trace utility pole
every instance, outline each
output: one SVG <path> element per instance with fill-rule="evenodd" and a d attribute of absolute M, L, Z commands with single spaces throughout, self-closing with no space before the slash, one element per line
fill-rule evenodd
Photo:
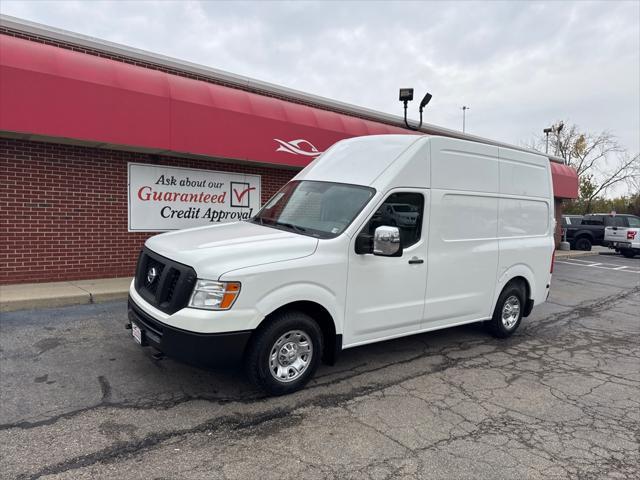
<path fill-rule="evenodd" d="M 466 106 L 462 106 L 463 116 L 463 130 L 462 128 L 463 133 L 465 133 L 466 127 L 466 110 L 468 110 L 471 108 L 469 107 L 465 105 Z"/>
<path fill-rule="evenodd" d="M 549 135 L 553 130 L 554 127 L 553 126 L 548 128 L 543 129 L 543 132 L 546 136 L 546 146 L 545 153 L 548 154 L 549 139 Z"/>
<path fill-rule="evenodd" d="M 543 132 L 546 136 L 546 146 L 545 153 L 549 154 L 548 153 L 549 141 L 549 133 L 555 133 L 557 138 L 556 142 L 554 155 L 558 155 L 558 150 L 559 136 L 564 126 L 563 122 L 560 122 L 557 126 L 553 125 L 550 127 L 543 129 Z"/>

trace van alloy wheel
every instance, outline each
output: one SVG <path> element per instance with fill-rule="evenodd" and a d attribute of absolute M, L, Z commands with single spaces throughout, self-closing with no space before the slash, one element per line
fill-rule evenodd
<path fill-rule="evenodd" d="M 502 323 L 506 329 L 512 329 L 518 321 L 521 307 L 519 299 L 514 295 L 509 296 L 503 305 L 502 314 Z"/>
<path fill-rule="evenodd" d="M 281 395 L 294 392 L 302 388 L 310 379 L 316 371 L 322 356 L 324 340 L 322 331 L 316 321 L 306 313 L 295 310 L 287 310 L 270 315 L 259 328 L 255 331 L 250 340 L 245 353 L 245 370 L 250 381 L 271 395 Z"/>
<path fill-rule="evenodd" d="M 294 381 L 300 377 L 306 370 L 311 362 L 313 355 L 313 345 L 306 333 L 300 330 L 293 330 L 285 333 L 274 343 L 269 356 L 269 369 L 272 375 L 277 381 L 285 383 Z"/>
<path fill-rule="evenodd" d="M 497 300 L 491 320 L 484 323 L 493 336 L 500 338 L 506 338 L 514 334 L 521 322 L 524 311 L 525 300 L 527 297 L 527 287 L 523 280 L 517 279 L 508 283 L 501 292 Z"/>

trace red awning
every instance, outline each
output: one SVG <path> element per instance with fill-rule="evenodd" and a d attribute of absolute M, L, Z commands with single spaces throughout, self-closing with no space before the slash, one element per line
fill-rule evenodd
<path fill-rule="evenodd" d="M 337 141 L 349 137 L 372 134 L 407 133 L 404 129 L 210 83 L 191 79 L 91 55 L 0 34 L 0 130 L 85 140 L 121 145 L 301 167 Z"/>
<path fill-rule="evenodd" d="M 105 58 L 0 34 L 0 131 L 4 131 L 77 140 L 93 143 L 141 148 L 149 151 L 185 153 L 287 166 L 302 167 L 336 142 L 349 137 L 374 134 L 413 133 L 406 129 L 223 86 L 170 74 Z M 556 197 L 571 198 L 577 197 L 577 178 L 573 169 L 552 163 Z"/>
<path fill-rule="evenodd" d="M 551 168 L 553 183 L 554 197 L 559 198 L 574 199 L 578 197 L 578 179 L 576 171 L 572 167 L 554 162 L 551 162 Z"/>

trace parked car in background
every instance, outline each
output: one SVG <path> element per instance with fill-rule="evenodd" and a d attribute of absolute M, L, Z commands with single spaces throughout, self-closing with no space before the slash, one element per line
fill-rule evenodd
<path fill-rule="evenodd" d="M 419 216 L 419 211 L 415 205 L 405 204 L 398 204 L 388 203 L 375 218 L 380 220 L 381 224 L 402 227 L 408 227 L 412 228 L 414 227 Z"/>
<path fill-rule="evenodd" d="M 566 241 L 567 227 L 571 225 L 575 226 L 580 224 L 582 220 L 582 215 L 562 215 L 561 231 L 561 235 L 562 241 Z"/>
<path fill-rule="evenodd" d="M 582 215 L 563 215 L 562 220 L 562 224 L 563 228 L 567 226 L 568 225 L 580 225 L 583 217 Z"/>
<path fill-rule="evenodd" d="M 614 249 L 626 257 L 631 258 L 640 253 L 640 217 L 623 215 L 615 215 L 614 225 L 605 227 L 605 243 L 609 248 Z"/>
<path fill-rule="evenodd" d="M 573 221 L 565 226 L 563 217 L 563 225 L 566 235 L 566 241 L 570 243 L 571 249 L 576 250 L 590 251 L 593 245 L 606 245 L 605 240 L 605 227 L 610 226 L 624 227 L 628 226 L 626 218 L 631 217 L 638 218 L 631 215 L 622 214 L 616 215 L 601 213 L 590 214 L 584 215 L 580 223 L 574 226 Z"/>

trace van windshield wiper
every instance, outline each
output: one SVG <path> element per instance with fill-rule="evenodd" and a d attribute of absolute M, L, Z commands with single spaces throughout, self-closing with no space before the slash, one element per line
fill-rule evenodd
<path fill-rule="evenodd" d="M 276 223 L 274 219 L 269 217 L 265 218 L 256 216 L 251 219 L 253 222 L 258 223 L 262 225 L 272 225 Z"/>
<path fill-rule="evenodd" d="M 302 233 L 306 232 L 306 229 L 302 227 L 290 223 L 282 222 L 275 222 L 274 225 L 286 227 L 298 232 Z"/>

